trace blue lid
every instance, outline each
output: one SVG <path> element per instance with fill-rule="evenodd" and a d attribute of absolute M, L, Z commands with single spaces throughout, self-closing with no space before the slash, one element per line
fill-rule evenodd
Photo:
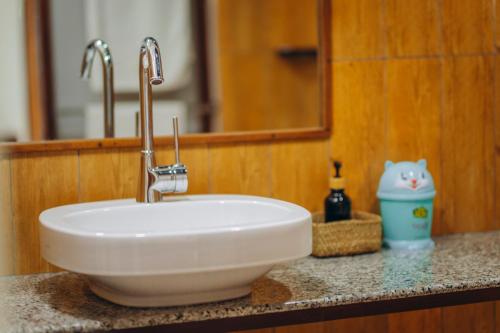
<path fill-rule="evenodd" d="M 380 180 L 377 195 L 378 199 L 399 200 L 429 199 L 434 197 L 436 193 L 432 176 L 426 168 L 427 164 L 426 159 L 422 159 L 417 162 L 402 162 L 394 163 L 391 161 L 386 161 L 385 166 L 385 171 Z"/>

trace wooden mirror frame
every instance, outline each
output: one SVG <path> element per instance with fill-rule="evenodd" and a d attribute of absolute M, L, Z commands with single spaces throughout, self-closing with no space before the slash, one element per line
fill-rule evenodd
<path fill-rule="evenodd" d="M 181 135 L 180 141 L 183 146 L 220 143 L 232 143 L 293 140 L 298 139 L 309 139 L 328 138 L 331 134 L 332 100 L 332 75 L 331 0 L 317 0 L 318 34 L 318 73 L 321 119 L 321 125 L 317 127 L 294 129 L 233 132 L 219 132 Z M 31 121 L 36 120 L 40 125 L 40 129 L 31 129 L 35 139 L 44 133 L 50 133 L 50 128 L 47 122 L 43 120 L 50 110 L 50 102 L 43 97 L 47 95 L 49 87 L 44 86 L 42 77 L 48 73 L 43 73 L 39 70 L 41 62 L 47 61 L 41 53 L 41 43 L 48 38 L 43 33 L 39 26 L 40 22 L 38 14 L 43 10 L 43 0 L 25 0 L 27 18 L 26 25 L 26 36 L 27 50 L 34 56 L 27 59 L 29 82 L 29 104 L 30 108 L 29 113 Z M 116 147 L 131 148 L 140 147 L 140 138 L 136 137 L 128 138 L 90 139 L 39 141 L 23 143 L 0 143 L 0 152 L 7 152 L 12 153 L 21 152 L 54 151 L 76 149 L 85 149 L 112 148 Z M 171 136 L 155 137 L 155 144 L 162 145 L 169 145 L 173 142 Z"/>

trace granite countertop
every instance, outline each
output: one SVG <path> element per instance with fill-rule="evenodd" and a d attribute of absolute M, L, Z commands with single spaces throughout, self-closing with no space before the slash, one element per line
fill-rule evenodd
<path fill-rule="evenodd" d="M 372 302 L 383 300 L 394 301 L 416 296 L 455 293 L 500 287 L 500 230 L 495 232 L 463 234 L 436 238 L 436 249 L 408 253 L 385 250 L 377 253 L 346 257 L 319 259 L 310 257 L 285 265 L 278 266 L 254 284 L 251 296 L 228 301 L 193 306 L 141 309 L 124 307 L 112 304 L 95 296 L 88 288 L 83 278 L 73 273 L 52 273 L 0 278 L 0 331 L 5 333 L 12 332 L 84 332 L 166 325 L 279 313 L 312 309 L 333 308 L 351 304 L 360 304 L 364 306 Z"/>

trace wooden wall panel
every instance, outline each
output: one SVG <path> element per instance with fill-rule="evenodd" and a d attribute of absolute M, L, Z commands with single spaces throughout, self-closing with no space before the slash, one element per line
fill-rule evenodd
<path fill-rule="evenodd" d="M 77 152 L 65 152 L 63 153 L 46 153 L 18 154 L 14 155 L 11 161 L 12 187 L 12 203 L 16 253 L 15 258 L 15 268 L 16 274 L 24 274 L 51 271 L 51 266 L 40 257 L 39 228 L 38 216 L 43 210 L 57 206 L 78 202 L 78 157 Z"/>
<path fill-rule="evenodd" d="M 325 327 L 323 323 L 308 323 L 310 324 L 295 325 L 276 327 L 274 330 L 275 333 L 325 333 Z"/>
<path fill-rule="evenodd" d="M 443 201 L 443 231 L 447 233 L 454 232 L 481 231 L 493 229 L 494 207 L 494 157 L 493 86 L 492 68 L 493 63 L 491 57 L 463 57 L 446 59 L 444 63 L 445 93 L 444 99 L 443 120 L 442 166 L 443 170 L 442 195 Z"/>
<path fill-rule="evenodd" d="M 467 54 L 493 51 L 493 38 L 494 0 L 442 0 L 442 13 L 443 35 L 444 49 L 447 54 L 462 55 Z"/>
<path fill-rule="evenodd" d="M 139 170 L 139 152 L 135 150 L 111 149 L 102 149 L 104 150 L 86 151 L 80 152 L 79 161 L 79 177 L 80 181 L 79 192 L 79 201 L 84 202 L 136 197 Z"/>
<path fill-rule="evenodd" d="M 498 2 L 498 0 L 495 4 L 496 11 L 495 16 L 496 25 L 495 30 L 496 41 L 495 45 L 498 51 L 499 48 L 500 50 L 500 6 Z"/>
<path fill-rule="evenodd" d="M 332 0 L 333 34 L 333 55 L 334 59 L 353 59 L 381 57 L 385 55 L 385 42 L 382 10 L 384 9 L 383 0 Z"/>
<path fill-rule="evenodd" d="M 270 196 L 271 192 L 270 147 L 268 144 L 246 144 L 244 145 L 216 146 L 211 146 L 209 152 L 209 170 L 211 171 L 210 184 L 210 193 L 235 194 L 233 193 L 242 194 Z"/>
<path fill-rule="evenodd" d="M 384 107 L 385 103 L 385 64 L 381 61 L 365 61 L 361 62 L 338 62 L 334 64 L 333 89 L 333 131 L 331 149 L 331 157 L 343 161 L 343 174 L 347 181 L 346 190 L 353 201 L 353 208 L 370 211 L 378 211 L 378 202 L 375 196 L 380 175 L 383 171 L 386 152 L 385 153 L 386 120 Z"/>
<path fill-rule="evenodd" d="M 399 333 L 403 332 L 408 333 L 441 333 L 442 316 L 442 312 L 441 308 L 436 308 L 434 309 L 430 309 L 408 312 L 396 313 L 388 315 L 388 333 Z M 374 330 L 373 332 L 378 332 Z"/>
<path fill-rule="evenodd" d="M 388 0 L 386 3 L 387 17 L 387 32 L 388 54 L 391 57 L 426 55 L 435 55 L 441 53 L 441 37 L 439 27 L 439 9 L 438 2 L 434 0 Z"/>
<path fill-rule="evenodd" d="M 409 160 L 416 161 L 422 158 L 426 158 L 428 162 L 428 168 L 433 176 L 438 193 L 434 203 L 433 233 L 439 233 L 441 209 L 440 203 L 441 175 L 440 141 L 441 121 L 442 75 L 441 62 L 436 59 L 393 60 L 388 63 L 388 81 L 387 88 L 388 92 L 387 113 L 387 153 L 388 159 L 395 161 Z"/>
<path fill-rule="evenodd" d="M 442 333 L 493 333 L 495 330 L 495 323 L 494 302 L 487 302 L 485 303 L 480 303 L 468 305 L 448 307 L 443 308 L 443 312 Z"/>
<path fill-rule="evenodd" d="M 5 275 L 14 274 L 14 233 L 12 221 L 11 199 L 10 166 L 10 160 L 8 157 L 0 155 L 0 276 Z"/>
<path fill-rule="evenodd" d="M 496 229 L 500 229 L 500 205 L 499 201 L 500 193 L 500 56 L 497 55 L 495 58 L 495 120 L 495 156 L 495 177 L 496 181 L 495 198 L 496 214 L 495 219 L 496 225 Z M 500 3 L 497 3 L 497 13 L 499 13 Z M 497 22 L 500 22 L 500 17 L 497 15 Z M 500 34 L 500 29 L 497 30 L 497 34 Z M 500 26 L 500 23 L 497 25 Z"/>
<path fill-rule="evenodd" d="M 276 198 L 296 203 L 303 206 L 313 212 L 315 212 L 323 210 L 323 200 L 328 194 L 328 147 L 327 142 L 319 141 L 304 141 L 300 142 L 293 142 L 273 143 L 271 147 L 271 195 Z"/>
<path fill-rule="evenodd" d="M 372 316 L 338 320 L 334 321 L 330 321 L 325 323 L 325 333 L 367 333 L 371 332 L 382 333 L 388 332 L 387 319 L 387 315 L 380 315 L 378 316 Z"/>

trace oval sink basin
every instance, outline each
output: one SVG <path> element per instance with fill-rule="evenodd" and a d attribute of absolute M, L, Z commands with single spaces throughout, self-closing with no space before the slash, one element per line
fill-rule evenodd
<path fill-rule="evenodd" d="M 309 255 L 312 249 L 311 226 L 311 214 L 302 207 L 279 200 L 253 196 L 231 195 L 194 195 L 170 197 L 166 202 L 149 204 L 137 203 L 132 199 L 77 204 L 58 207 L 47 210 L 40 215 L 41 229 L 41 249 L 43 257 L 51 263 L 64 269 L 87 275 L 91 290 L 103 298 L 122 305 L 146 307 L 151 306 L 165 306 L 200 303 L 239 297 L 250 293 L 250 286 L 253 281 L 266 273 L 275 265 Z"/>

